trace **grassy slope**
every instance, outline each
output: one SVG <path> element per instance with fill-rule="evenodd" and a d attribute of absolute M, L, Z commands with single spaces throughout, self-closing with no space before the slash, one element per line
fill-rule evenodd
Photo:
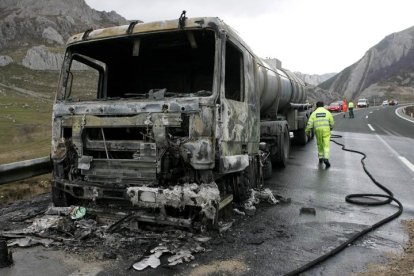
<path fill-rule="evenodd" d="M 34 158 L 49 155 L 50 150 L 52 101 L 58 77 L 58 72 L 53 72 L 33 71 L 17 65 L 10 65 L 5 67 L 0 67 L 0 103 L 0 164 Z M 14 87 L 32 91 L 40 96 L 32 96 L 16 91 Z"/>

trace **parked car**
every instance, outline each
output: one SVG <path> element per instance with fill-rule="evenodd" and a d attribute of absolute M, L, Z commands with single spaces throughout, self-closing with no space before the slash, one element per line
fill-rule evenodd
<path fill-rule="evenodd" d="M 384 100 L 382 104 L 382 106 L 388 106 L 389 104 L 388 100 Z"/>
<path fill-rule="evenodd" d="M 362 108 L 369 107 L 369 103 L 367 99 L 359 99 L 357 103 L 357 107 Z"/>
<path fill-rule="evenodd" d="M 398 101 L 394 99 L 393 99 L 389 101 L 389 105 L 397 105 L 398 103 Z"/>
<path fill-rule="evenodd" d="M 330 112 L 341 112 L 341 106 L 338 102 L 334 102 L 330 104 L 327 108 Z"/>

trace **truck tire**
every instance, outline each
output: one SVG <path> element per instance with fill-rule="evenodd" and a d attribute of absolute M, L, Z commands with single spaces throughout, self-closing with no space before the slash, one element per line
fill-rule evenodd
<path fill-rule="evenodd" d="M 295 144 L 300 145 L 306 145 L 309 140 L 309 138 L 305 131 L 305 129 L 299 129 L 295 131 L 294 132 L 294 140 Z"/>
<path fill-rule="evenodd" d="M 263 167 L 263 178 L 266 180 L 271 178 L 272 176 L 272 163 L 270 159 L 267 159 Z"/>
<path fill-rule="evenodd" d="M 272 157 L 272 163 L 274 162 L 279 167 L 285 168 L 287 165 L 287 161 L 289 156 L 290 148 L 290 138 L 289 129 L 287 125 L 286 124 L 283 128 L 283 132 L 282 133 L 278 138 L 278 142 L 279 148 L 275 156 Z"/>
<path fill-rule="evenodd" d="M 242 174 L 238 174 L 234 175 L 232 180 L 233 182 L 233 191 L 234 201 L 238 203 L 241 203 L 245 201 L 249 198 L 250 194 L 250 185 L 248 177 L 246 175 L 245 177 L 243 173 Z"/>

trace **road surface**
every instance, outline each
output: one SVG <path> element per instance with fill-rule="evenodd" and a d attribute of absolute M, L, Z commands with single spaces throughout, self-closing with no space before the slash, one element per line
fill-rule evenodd
<path fill-rule="evenodd" d="M 14 249 L 15 266 L 0 270 L 2 275 L 176 275 L 282 275 L 314 259 L 335 247 L 358 231 L 377 222 L 396 211 L 395 205 L 375 207 L 357 206 L 345 202 L 345 196 L 352 193 L 383 193 L 371 181 L 361 168 L 360 155 L 342 151 L 339 146 L 331 143 L 331 168 L 326 169 L 318 164 L 315 140 L 305 147 L 293 146 L 287 168 L 273 171 L 272 177 L 266 184 L 275 194 L 292 199 L 290 203 L 281 203 L 277 205 L 262 204 L 253 217 L 235 215 L 235 222 L 228 232 L 216 234 L 206 247 L 208 251 L 194 255 L 196 259 L 189 263 L 172 267 L 163 266 L 141 272 L 126 269 L 135 261 L 133 259 L 99 260 L 90 261 L 85 256 L 69 254 L 59 251 L 37 247 L 26 249 Z M 371 263 L 385 262 L 391 253 L 400 253 L 408 238 L 400 222 L 414 217 L 414 209 L 412 197 L 414 193 L 414 151 L 412 146 L 414 141 L 414 123 L 399 118 L 395 113 L 396 107 L 371 107 L 373 108 L 355 110 L 355 119 L 343 118 L 341 114 L 335 116 L 336 126 L 333 133 L 344 136 L 339 141 L 349 148 L 365 152 L 368 156 L 366 160 L 367 168 L 378 181 L 393 191 L 395 196 L 404 204 L 404 212 L 402 216 L 366 236 L 334 257 L 308 271 L 303 275 L 349 275 L 363 271 Z M 314 208 L 315 212 L 300 212 L 303 207 Z"/>

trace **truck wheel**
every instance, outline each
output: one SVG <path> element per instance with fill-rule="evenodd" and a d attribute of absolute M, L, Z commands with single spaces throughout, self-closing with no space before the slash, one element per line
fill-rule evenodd
<path fill-rule="evenodd" d="M 279 149 L 275 157 L 276 164 L 280 167 L 285 168 L 287 165 L 287 161 L 289 156 L 290 146 L 290 137 L 289 130 L 287 126 L 285 126 L 283 130 L 283 132 L 279 137 Z M 273 159 L 272 162 L 274 161 Z"/>
<path fill-rule="evenodd" d="M 263 176 L 265 180 L 270 179 L 272 176 L 272 162 L 268 159 L 267 159 L 263 167 Z"/>
<path fill-rule="evenodd" d="M 305 131 L 305 129 L 300 129 L 295 131 L 294 132 L 294 140 L 295 144 L 300 145 L 306 145 L 308 141 L 308 137 L 309 138 Z"/>
<path fill-rule="evenodd" d="M 250 186 L 249 179 L 245 176 L 242 174 L 238 174 L 232 177 L 233 184 L 232 182 L 234 201 L 240 203 L 241 203 L 248 199 L 250 194 Z"/>

